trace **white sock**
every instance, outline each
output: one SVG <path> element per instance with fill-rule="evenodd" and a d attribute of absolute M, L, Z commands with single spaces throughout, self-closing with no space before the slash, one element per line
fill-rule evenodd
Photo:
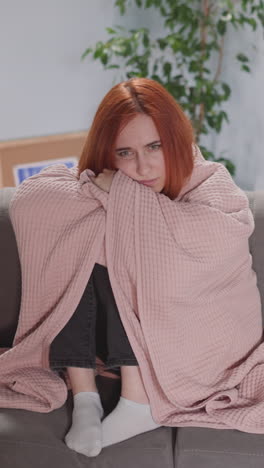
<path fill-rule="evenodd" d="M 65 438 L 66 445 L 70 448 L 78 452 L 91 457 L 96 456 L 101 452 L 102 446 L 101 417 L 102 419 L 104 413 L 99 394 L 96 392 L 79 392 L 73 396 L 74 406 L 72 416 L 72 425 Z"/>
<path fill-rule="evenodd" d="M 122 441 L 137 435 L 160 427 L 161 425 L 155 423 L 152 417 L 149 404 L 142 404 L 121 397 L 115 409 L 102 421 L 102 448 Z"/>

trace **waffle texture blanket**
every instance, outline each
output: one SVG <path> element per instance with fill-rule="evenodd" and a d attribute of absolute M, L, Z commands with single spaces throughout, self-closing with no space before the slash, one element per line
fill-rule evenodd
<path fill-rule="evenodd" d="M 196 147 L 193 173 L 175 200 L 135 181 L 120 170 L 116 171 L 109 194 L 95 185 L 89 177 L 95 174 L 87 168 L 78 179 L 76 167 L 69 169 L 63 165 L 56 164 L 25 180 L 18 188 L 11 202 L 10 214 L 17 241 L 22 273 L 22 294 L 19 321 L 12 348 L 2 349 L 0 359 L 0 406 L 26 409 L 45 413 L 60 407 L 65 403 L 70 383 L 49 367 L 49 345 L 74 313 L 96 262 L 107 266 L 113 292 L 123 324 L 139 364 L 155 421 L 165 426 L 194 426 L 241 430 L 247 432 L 264 433 L 264 351 L 260 296 L 247 240 L 254 230 L 254 221 L 246 195 L 234 182 L 228 171 L 222 164 L 205 160 Z"/>

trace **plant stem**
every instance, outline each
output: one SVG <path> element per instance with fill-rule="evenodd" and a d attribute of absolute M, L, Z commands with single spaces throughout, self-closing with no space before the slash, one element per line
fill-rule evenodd
<path fill-rule="evenodd" d="M 205 55 L 207 39 L 207 28 L 206 21 L 210 13 L 210 9 L 209 0 L 202 0 L 202 4 L 203 18 L 201 22 L 200 30 L 201 44 L 201 69 L 199 75 L 200 75 L 200 79 L 203 79 L 203 73 L 202 68 L 204 60 L 203 60 Z M 196 131 L 196 139 L 199 143 L 199 139 L 203 122 L 204 120 L 205 112 L 204 103 L 200 103 L 199 106 L 199 112 L 198 123 Z"/>
<path fill-rule="evenodd" d="M 221 72 L 222 66 L 223 57 L 224 45 L 224 36 L 222 36 L 220 42 L 219 52 L 218 59 L 218 63 L 216 72 L 214 77 L 213 80 L 214 84 L 217 81 Z"/>

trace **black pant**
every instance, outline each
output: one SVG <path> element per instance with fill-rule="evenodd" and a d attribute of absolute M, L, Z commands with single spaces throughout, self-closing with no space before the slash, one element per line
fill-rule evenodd
<path fill-rule="evenodd" d="M 105 363 L 105 368 L 120 376 L 120 366 L 125 365 L 139 365 L 131 347 L 120 317 L 113 294 L 109 278 L 107 267 L 95 263 L 95 265 L 85 290 L 76 310 L 64 327 L 51 343 L 49 359 L 51 368 L 57 369 L 69 366 L 74 367 L 91 368 L 96 369 L 96 355 Z"/>

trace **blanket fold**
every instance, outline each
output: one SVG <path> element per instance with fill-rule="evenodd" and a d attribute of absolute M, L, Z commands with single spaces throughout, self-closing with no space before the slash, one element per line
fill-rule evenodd
<path fill-rule="evenodd" d="M 170 426 L 193 426 L 236 429 L 248 432 L 264 433 L 264 350 L 260 296 L 247 240 L 254 230 L 254 219 L 245 193 L 236 184 L 223 164 L 205 160 L 196 147 L 194 171 L 175 200 L 138 183 L 119 170 L 115 173 L 109 194 L 103 191 L 91 181 L 92 171 L 88 169 L 77 178 L 77 168 L 68 169 L 62 165 L 50 166 L 22 183 L 11 202 L 10 214 L 17 241 L 22 273 L 22 299 L 18 326 L 12 349 L 4 351 L 0 357 L 0 406 L 22 408 L 44 412 L 60 407 L 66 401 L 69 384 L 49 368 L 49 345 L 74 313 L 96 261 L 106 266 L 121 319 L 139 364 L 145 388 L 149 397 L 153 418 L 159 424 Z"/>

